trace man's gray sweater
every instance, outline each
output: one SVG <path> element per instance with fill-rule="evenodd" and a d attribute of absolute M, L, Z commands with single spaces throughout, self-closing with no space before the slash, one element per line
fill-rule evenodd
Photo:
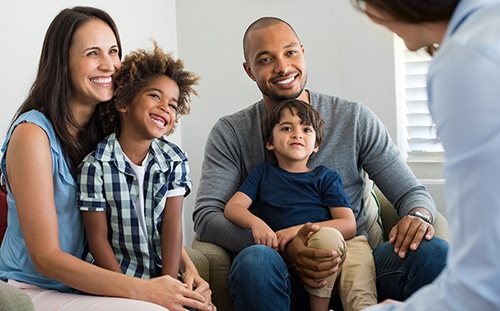
<path fill-rule="evenodd" d="M 357 235 L 366 234 L 366 215 L 363 199 L 364 188 L 363 169 L 370 177 L 394 206 L 400 216 L 405 216 L 413 207 L 425 207 L 435 216 L 436 208 L 434 202 L 425 188 L 421 185 L 405 162 L 382 123 L 370 109 L 357 102 L 353 102 L 337 97 L 309 91 L 311 105 L 320 113 L 325 123 L 324 141 L 318 152 L 312 156 L 309 162 L 310 169 L 322 164 L 339 172 L 342 177 L 344 188 L 351 201 L 352 208 L 357 220 Z M 195 210 L 193 214 L 195 230 L 199 240 L 214 243 L 232 252 L 238 252 L 247 246 L 254 244 L 251 231 L 238 227 L 224 217 L 223 212 L 226 203 L 238 189 L 249 173 L 258 163 L 271 160 L 261 136 L 261 120 L 266 108 L 262 100 L 242 110 L 221 118 L 214 125 L 207 139 L 201 177 L 197 195 Z"/>

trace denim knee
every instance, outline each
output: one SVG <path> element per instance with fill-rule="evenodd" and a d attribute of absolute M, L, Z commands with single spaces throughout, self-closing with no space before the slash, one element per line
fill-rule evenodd
<path fill-rule="evenodd" d="M 288 269 L 280 254 L 270 247 L 259 245 L 254 245 L 246 248 L 237 255 L 233 261 L 229 277 L 230 288 L 230 292 L 234 305 L 234 310 L 289 310 L 291 289 Z"/>
<path fill-rule="evenodd" d="M 373 254 L 376 268 L 378 297 L 380 301 L 387 299 L 405 300 L 421 287 L 430 283 L 436 278 L 446 265 L 446 260 L 448 249 L 448 243 L 440 238 L 434 237 L 431 241 L 423 240 L 419 247 L 416 251 L 410 251 L 403 260 L 394 252 L 394 246 L 386 241 L 373 250 Z"/>

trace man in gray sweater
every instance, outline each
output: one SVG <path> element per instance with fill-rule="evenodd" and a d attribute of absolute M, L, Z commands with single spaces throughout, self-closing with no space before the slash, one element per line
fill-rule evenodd
<path fill-rule="evenodd" d="M 319 112 L 325 122 L 324 144 L 309 162 L 311 168 L 321 164 L 338 171 L 342 175 L 344 189 L 349 197 L 357 222 L 357 235 L 367 235 L 366 226 L 367 217 L 363 195 L 365 188 L 364 171 L 369 176 L 393 204 L 401 218 L 390 234 L 390 241 L 383 243 L 374 250 L 379 300 L 389 298 L 403 300 L 419 288 L 432 281 L 443 268 L 446 262 L 447 242 L 435 237 L 432 224 L 436 211 L 435 204 L 426 189 L 419 182 L 404 161 L 380 120 L 364 105 L 337 97 L 318 93 L 305 89 L 307 77 L 303 48 L 294 30 L 288 23 L 276 18 L 261 18 L 250 25 L 245 33 L 243 42 L 245 59 L 244 68 L 249 77 L 254 80 L 262 93 L 263 99 L 247 108 L 218 120 L 212 129 L 207 140 L 201 178 L 194 213 L 195 230 L 200 240 L 216 244 L 237 255 L 232 265 L 230 278 L 232 299 L 236 310 L 308 310 L 307 296 L 301 283 L 320 288 L 325 277 L 337 271 L 340 260 L 334 251 L 307 248 L 305 242 L 309 233 L 318 227 L 307 223 L 282 254 L 264 246 L 254 245 L 251 231 L 238 227 L 225 218 L 223 212 L 226 203 L 237 190 L 252 169 L 259 163 L 271 160 L 261 137 L 261 119 L 266 110 L 282 100 L 297 98 L 308 102 Z M 364 266 L 353 269 L 362 278 Z"/>

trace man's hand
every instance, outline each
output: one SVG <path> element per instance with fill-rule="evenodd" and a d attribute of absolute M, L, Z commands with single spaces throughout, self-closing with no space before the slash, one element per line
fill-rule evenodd
<path fill-rule="evenodd" d="M 434 227 L 420 218 L 414 216 L 406 215 L 392 228 L 389 234 L 389 242 L 394 245 L 394 251 L 398 254 L 400 258 L 405 258 L 405 257 L 409 250 L 415 251 L 421 243 L 424 237 L 427 240 L 431 240 L 435 234 Z"/>
<path fill-rule="evenodd" d="M 296 236 L 298 231 L 302 226 L 303 225 L 298 225 L 300 226 L 295 226 L 283 229 L 276 232 L 276 236 L 278 241 L 278 251 L 281 253 L 285 252 L 286 245 Z"/>
<path fill-rule="evenodd" d="M 326 285 L 326 281 L 325 278 L 338 271 L 338 267 L 341 261 L 341 259 L 335 251 L 331 250 L 325 250 L 307 247 L 307 242 L 311 234 L 319 230 L 319 226 L 311 223 L 307 223 L 301 227 L 297 234 L 286 247 L 283 255 L 285 259 L 296 273 L 297 276 L 307 285 L 314 288 L 320 288 Z"/>

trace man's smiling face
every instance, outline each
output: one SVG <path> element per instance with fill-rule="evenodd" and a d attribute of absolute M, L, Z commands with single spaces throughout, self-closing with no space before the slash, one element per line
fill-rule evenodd
<path fill-rule="evenodd" d="M 279 102 L 284 100 L 298 98 L 303 92 L 306 84 L 307 76 L 304 55 L 304 49 L 295 33 L 289 26 L 284 23 L 277 23 L 267 27 L 251 31 L 248 35 L 248 45 L 247 56 L 248 62 L 244 63 L 245 70 L 250 78 L 256 82 L 266 102 Z"/>

